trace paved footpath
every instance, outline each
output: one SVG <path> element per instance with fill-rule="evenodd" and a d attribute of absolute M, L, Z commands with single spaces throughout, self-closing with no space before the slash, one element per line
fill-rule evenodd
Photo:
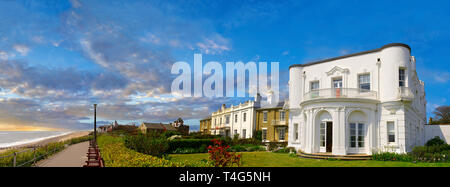
<path fill-rule="evenodd" d="M 76 144 L 75 144 L 68 147 L 62 151 L 54 155 L 49 158 L 38 163 L 37 162 L 37 167 L 82 167 L 87 159 L 86 153 L 87 153 L 89 147 L 89 143 L 88 141 L 80 143 Z"/>

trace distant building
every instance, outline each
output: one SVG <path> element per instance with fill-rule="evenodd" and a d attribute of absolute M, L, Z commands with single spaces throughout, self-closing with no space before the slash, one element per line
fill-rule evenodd
<path fill-rule="evenodd" d="M 108 125 L 104 125 L 104 126 L 97 127 L 97 131 L 100 133 L 112 132 L 114 129 L 118 127 L 118 124 L 116 120 L 115 122 Z"/>
<path fill-rule="evenodd" d="M 288 138 L 289 110 L 285 106 L 285 102 L 279 102 L 277 106 L 272 108 L 262 108 L 256 109 L 256 129 L 262 131 L 262 142 L 286 142 L 287 144 Z"/>
<path fill-rule="evenodd" d="M 200 122 L 200 127 L 199 131 L 203 134 L 211 134 L 210 129 L 211 131 L 211 117 L 207 117 L 209 118 L 201 119 Z"/>
<path fill-rule="evenodd" d="M 179 118 L 171 124 L 171 125 L 178 130 L 181 134 L 185 135 L 189 134 L 189 127 L 188 125 L 184 125 L 184 120 L 183 122 L 182 118 Z"/>
<path fill-rule="evenodd" d="M 180 118 L 177 119 L 177 120 L 172 123 L 168 124 L 156 123 L 145 123 L 145 122 L 140 125 L 139 128 L 143 133 L 146 133 L 152 131 L 157 132 L 176 131 L 180 132 L 181 134 L 185 135 L 189 134 L 189 126 L 184 124 L 184 121 Z"/>
<path fill-rule="evenodd" d="M 147 123 L 143 122 L 139 127 L 140 130 L 144 133 L 155 132 L 160 133 L 168 131 L 179 131 L 176 128 L 169 124 L 155 123 Z"/>

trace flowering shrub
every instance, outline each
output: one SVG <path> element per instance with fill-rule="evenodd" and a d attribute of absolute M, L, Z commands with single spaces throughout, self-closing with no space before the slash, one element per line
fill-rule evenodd
<path fill-rule="evenodd" d="M 235 164 L 239 167 L 241 164 L 241 155 L 236 155 L 236 153 L 227 152 L 230 147 L 229 145 L 225 146 L 224 146 L 220 140 L 212 139 L 214 140 L 210 140 L 215 144 L 212 147 L 211 144 L 208 148 L 208 152 L 210 155 L 209 159 L 213 162 L 215 167 L 222 167 L 233 166 L 233 164 Z"/>
<path fill-rule="evenodd" d="M 173 162 L 169 160 L 162 158 L 141 153 L 125 147 L 123 138 L 119 137 L 115 137 L 104 135 L 99 137 L 98 138 L 98 144 L 100 148 L 100 153 L 104 161 L 106 167 L 208 167 L 212 165 L 207 162 Z"/>

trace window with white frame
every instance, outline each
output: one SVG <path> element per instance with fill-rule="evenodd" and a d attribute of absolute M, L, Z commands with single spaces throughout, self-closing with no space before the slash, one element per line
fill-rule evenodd
<path fill-rule="evenodd" d="M 390 121 L 391 122 L 387 122 L 387 129 L 388 139 L 388 143 L 395 143 L 395 126 L 394 122 Z"/>
<path fill-rule="evenodd" d="M 237 135 L 238 134 L 238 130 L 236 128 L 234 131 L 234 135 Z"/>
<path fill-rule="evenodd" d="M 246 113 L 243 113 L 243 122 L 246 122 Z"/>
<path fill-rule="evenodd" d="M 401 87 L 405 87 L 405 82 L 406 84 L 405 79 L 406 81 L 405 72 L 405 68 L 399 68 L 399 86 Z"/>
<path fill-rule="evenodd" d="M 350 128 L 350 147 L 353 148 L 362 148 L 366 145 L 364 145 L 365 141 L 365 133 L 364 124 L 362 123 L 351 123 L 349 124 Z"/>
<path fill-rule="evenodd" d="M 235 123 L 237 123 L 238 119 L 238 114 L 235 114 Z"/>
<path fill-rule="evenodd" d="M 229 124 L 230 120 L 230 115 L 226 115 L 225 118 L 226 125 L 227 124 Z"/>
<path fill-rule="evenodd" d="M 285 128 L 283 127 L 278 129 L 279 135 L 280 136 L 278 136 L 280 141 L 284 141 L 285 139 Z"/>
<path fill-rule="evenodd" d="M 320 89 L 319 88 L 319 81 L 313 81 L 311 82 L 310 83 L 310 90 L 312 91 Z"/>
<path fill-rule="evenodd" d="M 320 147 L 325 147 L 326 139 L 326 122 L 321 122 L 320 127 Z"/>
<path fill-rule="evenodd" d="M 267 111 L 264 111 L 263 114 L 263 122 L 266 123 L 267 121 L 267 116 L 268 118 L 267 114 L 268 115 Z"/>
<path fill-rule="evenodd" d="M 265 141 L 267 140 L 267 129 L 262 129 L 262 140 Z"/>
<path fill-rule="evenodd" d="M 281 122 L 285 121 L 285 111 L 280 111 L 280 121 L 283 121 Z"/>
<path fill-rule="evenodd" d="M 244 138 L 245 140 L 246 136 L 246 129 L 243 129 L 242 132 L 242 138 Z"/>
<path fill-rule="evenodd" d="M 299 123 L 294 123 L 294 127 L 295 137 L 294 136 L 295 140 L 297 140 L 299 139 L 298 124 Z"/>
<path fill-rule="evenodd" d="M 370 74 L 363 74 L 358 76 L 359 88 L 361 92 L 366 92 L 370 90 Z"/>

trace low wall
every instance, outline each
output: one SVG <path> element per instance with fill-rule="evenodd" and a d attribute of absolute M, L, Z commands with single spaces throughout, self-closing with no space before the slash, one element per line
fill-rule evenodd
<path fill-rule="evenodd" d="M 442 139 L 449 144 L 450 144 L 450 125 L 425 125 L 425 130 L 424 128 L 425 136 L 425 142 L 435 137 L 435 136 L 439 136 Z"/>

